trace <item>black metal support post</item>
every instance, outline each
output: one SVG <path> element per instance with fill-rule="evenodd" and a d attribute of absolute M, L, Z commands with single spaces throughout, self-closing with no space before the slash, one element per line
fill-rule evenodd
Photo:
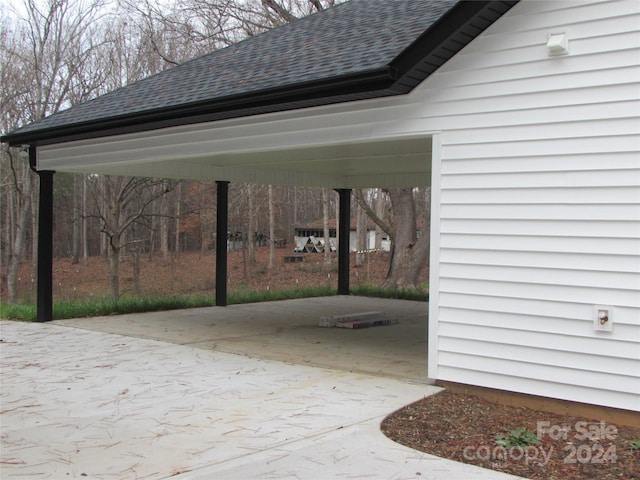
<path fill-rule="evenodd" d="M 228 191 L 229 181 L 216 181 L 217 189 L 217 229 L 216 238 L 216 291 L 215 295 L 216 301 L 216 306 L 227 306 L 227 250 L 228 228 Z"/>
<path fill-rule="evenodd" d="M 53 185 L 54 171 L 38 171 L 39 181 L 39 204 L 37 278 L 37 322 L 45 322 L 53 320 L 53 280 L 52 276 L 53 248 Z M 35 148 L 30 148 L 30 156 L 35 154 Z M 32 163 L 36 160 L 29 158 Z"/>
<path fill-rule="evenodd" d="M 351 189 L 337 189 L 339 196 L 339 230 L 338 253 L 338 295 L 350 295 L 349 276 L 349 254 L 350 232 L 350 211 Z"/>

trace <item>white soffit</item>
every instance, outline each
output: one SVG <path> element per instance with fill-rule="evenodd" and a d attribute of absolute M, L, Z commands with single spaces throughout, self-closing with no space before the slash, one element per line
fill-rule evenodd
<path fill-rule="evenodd" d="M 219 136 L 221 131 L 197 129 L 190 132 L 182 128 L 179 133 L 157 131 L 38 147 L 38 169 L 73 172 L 188 179 L 280 184 L 338 188 L 393 187 L 425 185 L 430 183 L 431 158 L 431 137 L 427 135 L 395 135 L 385 138 L 372 138 L 371 131 L 361 125 L 349 128 L 281 132 L 243 137 L 237 135 Z"/>

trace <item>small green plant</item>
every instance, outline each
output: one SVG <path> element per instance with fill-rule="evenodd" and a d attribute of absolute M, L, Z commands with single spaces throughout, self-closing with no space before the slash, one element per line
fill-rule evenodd
<path fill-rule="evenodd" d="M 507 434 L 499 434 L 495 436 L 496 445 L 507 448 L 518 447 L 522 447 L 539 444 L 540 442 L 536 435 L 525 427 L 523 427 L 511 431 Z"/>
<path fill-rule="evenodd" d="M 640 451 L 640 437 L 639 439 L 631 440 L 628 443 L 628 448 L 633 451 Z"/>

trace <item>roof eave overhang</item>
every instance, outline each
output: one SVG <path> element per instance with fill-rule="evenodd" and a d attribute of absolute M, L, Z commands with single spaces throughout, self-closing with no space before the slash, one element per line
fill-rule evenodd
<path fill-rule="evenodd" d="M 2 136 L 0 140 L 13 146 L 26 145 L 43 145 L 123 134 L 154 130 L 162 128 L 248 116 L 331 104 L 397 94 L 390 89 L 397 77 L 396 71 L 389 66 L 377 70 L 315 82 L 293 85 L 214 100 L 139 112 L 128 115 L 108 118 L 99 120 L 23 132 L 17 131 Z"/>
<path fill-rule="evenodd" d="M 396 57 L 391 64 L 398 73 L 398 77 L 393 88 L 400 93 L 405 93 L 410 91 L 422 82 L 461 50 L 515 5 L 519 0 L 468 0 L 459 2 L 442 17 L 421 35 L 407 48 Z"/>
<path fill-rule="evenodd" d="M 20 129 L 0 137 L 0 141 L 14 146 L 25 145 L 44 145 L 123 134 L 155 130 L 163 128 L 271 113 L 404 94 L 408 93 L 516 4 L 519 0 L 495 0 L 479 1 L 460 1 L 387 66 L 374 70 L 254 92 L 236 96 L 133 113 L 128 115 L 21 132 Z"/>

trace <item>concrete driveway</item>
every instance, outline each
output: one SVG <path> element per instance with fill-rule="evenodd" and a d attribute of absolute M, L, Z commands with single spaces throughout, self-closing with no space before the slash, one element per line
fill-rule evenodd
<path fill-rule="evenodd" d="M 435 387 L 408 379 L 412 376 L 409 357 L 402 354 L 388 364 L 374 329 L 392 338 L 394 326 L 339 332 L 306 325 L 314 316 L 304 301 L 232 307 L 35 324 L 1 321 L 1 433 L 0 476 L 4 479 L 154 479 L 175 478 L 184 480 L 269 478 L 316 479 L 346 478 L 433 479 L 505 479 L 513 477 L 416 452 L 388 440 L 378 429 L 382 419 L 396 409 L 439 390 Z M 318 299 L 325 313 L 362 308 L 346 299 Z M 284 322 L 291 304 L 304 307 L 288 328 L 271 324 L 269 318 Z M 370 360 L 364 361 L 365 335 L 372 335 Z M 351 343 L 329 343 L 333 336 L 351 339 Z M 237 335 L 237 325 L 245 319 L 244 335 Z M 285 351 L 284 362 L 269 358 Z M 251 324 L 257 329 L 245 331 Z"/>

